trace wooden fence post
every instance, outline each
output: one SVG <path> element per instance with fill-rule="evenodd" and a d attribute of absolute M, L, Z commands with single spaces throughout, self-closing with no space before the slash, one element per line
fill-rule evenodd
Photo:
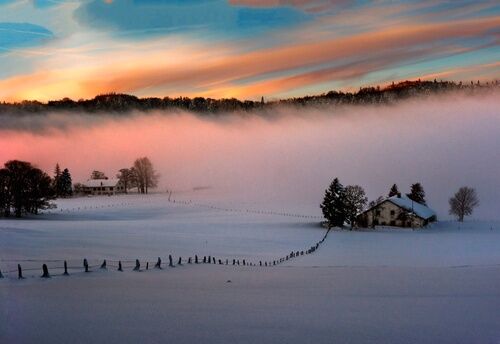
<path fill-rule="evenodd" d="M 161 269 L 161 259 L 159 256 L 156 265 L 155 263 L 155 268 L 160 269 Z"/>
<path fill-rule="evenodd" d="M 22 269 L 20 264 L 18 264 L 18 279 L 24 279 L 22 272 Z"/>
<path fill-rule="evenodd" d="M 146 270 L 149 270 L 149 263 L 147 260 L 146 265 Z"/>
<path fill-rule="evenodd" d="M 4 278 L 3 274 L 2 273 L 0 269 L 0 279 Z"/>
<path fill-rule="evenodd" d="M 136 259 L 136 264 L 133 270 L 134 271 L 140 271 L 140 263 L 138 259 Z"/>
<path fill-rule="evenodd" d="M 42 268 L 42 272 L 43 272 L 41 277 L 44 278 L 50 278 L 50 274 L 49 274 L 47 265 L 45 264 L 43 264 Z"/>
<path fill-rule="evenodd" d="M 171 255 L 169 255 L 169 266 L 172 267 L 173 267 L 173 260 Z"/>
<path fill-rule="evenodd" d="M 122 267 L 122 263 L 123 262 L 119 261 L 118 266 L 118 271 L 122 272 L 123 271 Z"/>
<path fill-rule="evenodd" d="M 107 269 L 107 264 L 106 259 L 104 259 L 102 265 L 101 263 L 100 269 Z"/>
<path fill-rule="evenodd" d="M 198 257 L 199 256 L 195 255 L 195 264 L 199 264 Z"/>
<path fill-rule="evenodd" d="M 182 265 L 182 257 L 179 257 L 178 264 L 176 265 Z"/>
<path fill-rule="evenodd" d="M 85 268 L 85 272 L 89 272 L 89 267 L 87 259 L 85 258 L 83 262 L 84 268 Z"/>
<path fill-rule="evenodd" d="M 69 274 L 67 270 L 67 263 L 65 259 L 64 264 L 64 269 L 63 276 L 68 276 Z"/>
<path fill-rule="evenodd" d="M 243 261 L 242 261 L 244 266 L 246 266 L 246 262 L 244 258 Z"/>
<path fill-rule="evenodd" d="M 188 264 L 192 264 L 192 259 L 190 256 L 188 259 Z"/>

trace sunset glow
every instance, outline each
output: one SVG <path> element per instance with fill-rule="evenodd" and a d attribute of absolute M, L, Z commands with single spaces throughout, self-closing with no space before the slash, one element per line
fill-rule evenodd
<path fill-rule="evenodd" d="M 26 99 L 46 100 L 67 97 L 74 99 L 89 98 L 101 93 L 120 92 L 144 96 L 178 96 L 235 97 L 244 99 L 277 98 L 324 92 L 333 89 L 349 89 L 407 79 L 493 80 L 500 75 L 498 37 L 500 24 L 499 7 L 496 1 L 464 2 L 450 6 L 434 1 L 400 3 L 388 1 L 373 6 L 352 1 L 282 1 L 226 0 L 180 2 L 174 1 L 54 1 L 18 1 L 0 1 L 0 100 L 15 101 Z"/>

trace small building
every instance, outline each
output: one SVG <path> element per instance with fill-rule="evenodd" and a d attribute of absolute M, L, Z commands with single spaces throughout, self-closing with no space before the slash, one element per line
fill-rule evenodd
<path fill-rule="evenodd" d="M 83 183 L 83 190 L 86 195 L 113 195 L 118 194 L 125 193 L 125 189 L 122 183 L 119 179 L 91 179 Z"/>
<path fill-rule="evenodd" d="M 396 196 L 390 197 L 375 205 L 358 215 L 356 223 L 358 227 L 366 227 L 364 228 L 374 227 L 378 225 L 385 226 L 390 226 L 414 228 L 421 228 L 437 220 L 436 214 L 433 210 L 425 205 L 419 203 L 412 200 L 406 196 L 398 195 Z"/>

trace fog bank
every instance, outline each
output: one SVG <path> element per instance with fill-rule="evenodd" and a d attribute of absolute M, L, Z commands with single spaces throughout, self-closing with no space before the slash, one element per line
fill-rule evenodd
<path fill-rule="evenodd" d="M 0 162 L 12 159 L 29 160 L 51 173 L 56 162 L 72 171 L 74 181 L 84 181 L 93 169 L 103 170 L 111 178 L 119 168 L 130 166 L 135 157 L 149 156 L 162 176 L 160 189 L 186 190 L 198 186 L 210 186 L 221 198 L 256 203 L 265 202 L 301 205 L 317 212 L 324 190 L 333 177 L 338 176 L 344 184 L 359 184 L 365 187 L 370 199 L 386 193 L 393 183 L 397 183 L 402 191 L 408 191 L 410 184 L 417 181 L 423 183 L 429 203 L 437 210 L 441 218 L 447 218 L 448 199 L 462 184 L 476 187 L 482 204 L 473 217 L 500 219 L 500 111 L 500 102 L 494 93 L 486 96 L 467 97 L 451 96 L 439 98 L 417 99 L 390 106 L 356 106 L 332 110 L 292 109 L 277 111 L 270 119 L 263 116 L 225 116 L 207 119 L 186 113 L 169 114 L 161 113 L 136 114 L 120 118 L 109 117 L 88 119 L 84 116 L 51 115 L 33 118 L 26 116 L 16 124 L 0 125 Z M 42 119 L 51 125 L 43 130 L 39 130 Z"/>

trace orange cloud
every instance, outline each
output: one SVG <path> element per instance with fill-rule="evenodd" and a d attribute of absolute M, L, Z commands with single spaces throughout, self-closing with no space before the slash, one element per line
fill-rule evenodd
<path fill-rule="evenodd" d="M 416 58 L 415 49 L 430 56 L 442 52 L 450 40 L 494 36 L 494 30 L 500 26 L 500 16 L 433 24 L 408 24 L 350 36 L 331 38 L 309 43 L 305 42 L 241 53 L 233 46 L 207 46 L 199 44 L 182 45 L 178 42 L 152 41 L 135 43 L 134 48 L 127 45 L 103 52 L 95 48 L 87 55 L 79 48 L 72 50 L 65 49 L 66 53 L 82 55 L 65 67 L 61 67 L 70 59 L 56 55 L 43 62 L 34 73 L 0 80 L 0 99 L 10 100 L 31 99 L 47 100 L 67 96 L 74 98 L 89 97 L 106 92 L 126 92 L 139 94 L 184 95 L 190 96 L 204 94 L 219 97 L 236 94 L 246 97 L 252 97 L 284 91 L 310 84 L 334 80 L 346 80 L 365 73 Z M 315 68 L 313 72 L 299 74 L 298 69 Z M 333 64 L 341 67 L 319 68 L 326 64 Z M 449 49 L 450 54 L 462 51 Z M 357 62 L 366 61 L 365 66 Z"/>

